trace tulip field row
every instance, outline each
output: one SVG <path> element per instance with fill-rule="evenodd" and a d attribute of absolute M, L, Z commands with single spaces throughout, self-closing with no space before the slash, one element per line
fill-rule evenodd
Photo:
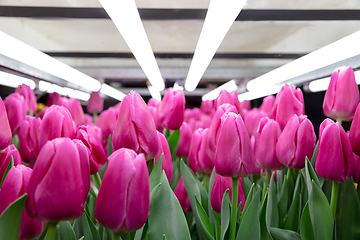
<path fill-rule="evenodd" d="M 0 240 L 36 239 L 41 240 L 157 240 L 161 239 L 174 240 L 287 240 L 321 240 L 360 239 L 360 115 L 359 92 L 352 67 L 341 67 L 334 70 L 323 103 L 324 114 L 328 117 L 321 123 L 317 137 L 311 121 L 306 116 L 302 91 L 286 84 L 276 96 L 266 96 L 260 108 L 252 108 L 249 101 L 239 102 L 236 92 L 232 93 L 223 90 L 214 101 L 203 101 L 200 108 L 185 109 L 185 97 L 182 91 L 169 88 L 161 101 L 150 99 L 147 104 L 138 93 L 132 91 L 117 105 L 103 111 L 103 100 L 98 92 L 93 92 L 86 106 L 87 114 L 77 99 L 62 97 L 57 93 L 50 94 L 45 104 L 37 103 L 35 94 L 28 86 L 22 85 L 0 102 Z M 341 121 L 351 121 L 350 132 L 345 132 Z"/>

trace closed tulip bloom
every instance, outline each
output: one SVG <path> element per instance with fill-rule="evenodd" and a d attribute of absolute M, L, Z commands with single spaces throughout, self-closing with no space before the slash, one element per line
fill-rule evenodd
<path fill-rule="evenodd" d="M 73 139 L 75 135 L 76 128 L 71 115 L 69 111 L 65 107 L 56 105 L 52 105 L 46 112 L 42 120 L 40 127 L 40 136 L 39 140 L 40 148 L 48 141 L 56 138 L 63 137 L 67 137 Z"/>
<path fill-rule="evenodd" d="M 22 164 L 22 160 L 20 154 L 15 146 L 12 144 L 7 147 L 6 151 L 4 151 L 0 152 L 0 179 L 2 179 L 7 168 L 11 160 L 11 157 L 13 157 L 14 162 L 14 166 L 16 166 L 20 164 Z"/>
<path fill-rule="evenodd" d="M 161 101 L 158 100 L 153 98 L 150 98 L 147 104 L 149 108 L 150 107 L 153 107 L 158 108 L 161 102 Z"/>
<path fill-rule="evenodd" d="M 0 151 L 1 151 L 7 147 L 10 143 L 12 138 L 12 134 L 8 118 L 6 108 L 0 96 Z"/>
<path fill-rule="evenodd" d="M 217 140 L 221 123 L 221 117 L 225 114 L 231 112 L 238 114 L 238 111 L 235 106 L 234 106 L 230 104 L 224 104 L 220 106 L 219 106 L 216 111 L 212 119 L 211 126 L 210 124 L 209 131 L 209 145 L 211 150 L 215 151 L 217 144 Z"/>
<path fill-rule="evenodd" d="M 170 184 L 173 172 L 173 169 L 172 158 L 170 150 L 168 143 L 166 139 L 162 133 L 158 132 L 159 148 L 157 155 L 155 157 L 154 164 L 156 164 L 161 155 L 162 154 L 163 154 L 162 159 L 162 170 L 166 172 L 165 173 Z"/>
<path fill-rule="evenodd" d="M 313 126 L 311 122 L 306 115 L 299 115 L 294 114 L 294 115 L 288 122 L 280 136 L 277 142 L 276 147 L 276 154 L 279 162 L 288 167 L 294 169 L 301 169 L 305 167 L 305 157 L 311 160 L 312 155 L 315 147 L 316 141 L 316 137 Z"/>
<path fill-rule="evenodd" d="M 80 139 L 89 150 L 90 152 L 90 173 L 93 174 L 97 173 L 104 165 L 106 162 L 107 158 L 106 154 L 102 145 L 102 137 L 100 128 L 94 125 L 89 125 L 85 126 L 83 125 L 78 128 L 75 137 L 75 139 Z M 100 137 L 99 135 L 98 133 L 100 133 Z"/>
<path fill-rule="evenodd" d="M 84 112 L 80 103 L 79 100 L 78 100 L 74 98 L 70 98 L 62 97 L 60 103 L 61 101 L 61 105 L 68 109 L 76 125 L 76 126 L 80 126 L 84 124 L 85 120 Z"/>
<path fill-rule="evenodd" d="M 121 148 L 109 156 L 109 164 L 105 173 L 99 192 L 95 208 L 95 219 L 105 227 L 115 232 L 127 232 L 137 230 L 143 226 L 148 216 L 150 204 L 150 195 L 148 171 L 145 159 L 143 154 L 138 155 L 132 150 L 124 148 Z"/>
<path fill-rule="evenodd" d="M 251 109 L 251 102 L 249 100 L 245 100 L 241 102 L 240 102 L 242 110 L 245 111 L 250 111 Z"/>
<path fill-rule="evenodd" d="M 323 111 L 326 116 L 335 119 L 347 121 L 350 121 L 354 116 L 356 108 L 359 102 L 359 92 L 357 84 L 355 78 L 354 72 L 352 68 L 343 66 L 334 70 L 333 74 L 332 72 L 330 83 L 325 95 L 323 103 Z"/>
<path fill-rule="evenodd" d="M 360 156 L 359 156 L 355 154 L 354 155 L 354 163 L 355 167 L 353 173 L 353 175 L 352 175 L 355 182 L 359 182 L 360 178 Z"/>
<path fill-rule="evenodd" d="M 84 204 L 87 193 L 88 180 L 85 181 L 84 177 L 89 170 L 82 167 L 79 151 L 73 142 L 68 138 L 58 138 L 46 143 L 40 151 L 33 169 L 33 173 L 30 178 L 27 190 L 28 196 L 26 204 L 26 210 L 30 216 L 46 222 L 55 222 L 76 219 L 82 215 L 84 208 Z"/>
<path fill-rule="evenodd" d="M 24 98 L 25 103 L 27 111 L 31 110 L 34 115 L 37 111 L 37 104 L 36 97 L 33 91 L 28 85 L 24 84 L 21 85 L 19 85 L 15 90 L 15 92 L 21 94 Z"/>
<path fill-rule="evenodd" d="M 104 100 L 100 95 L 100 91 L 96 91 L 98 92 L 92 92 L 88 101 L 86 107 L 88 112 L 92 114 L 93 113 L 99 113 L 103 111 Z"/>
<path fill-rule="evenodd" d="M 211 205 L 214 211 L 218 212 L 219 214 L 221 211 L 221 206 L 224 194 L 227 189 L 229 189 L 229 192 L 230 202 L 232 202 L 232 178 L 230 177 L 224 177 L 217 174 L 216 173 L 214 180 L 213 187 L 211 193 Z M 241 210 L 243 210 L 245 203 L 245 199 L 242 186 L 242 180 L 240 177 L 238 180 L 238 201 L 237 205 L 238 207 L 241 202 Z"/>
<path fill-rule="evenodd" d="M 148 106 L 149 109 L 153 117 L 154 122 L 156 126 L 157 131 L 162 132 L 163 132 L 163 127 L 158 118 L 158 109 L 156 107 Z"/>
<path fill-rule="evenodd" d="M 146 159 L 149 160 L 155 157 L 158 151 L 158 138 L 155 124 L 149 109 L 139 94 L 133 91 L 123 99 L 119 112 L 120 114 L 117 121 L 112 138 L 114 149 L 115 150 L 122 148 L 128 148 L 133 150 L 138 153 L 144 153 Z"/>
<path fill-rule="evenodd" d="M 198 173 L 205 174 L 211 173 L 214 167 L 214 152 L 209 148 L 208 129 L 198 128 L 193 134 L 190 146 L 189 153 L 188 164 L 190 168 L 194 173 Z"/>
<path fill-rule="evenodd" d="M 59 101 L 61 97 L 59 93 L 55 92 L 54 92 L 50 94 L 49 94 L 46 104 L 46 106 L 51 107 L 49 106 L 55 105 L 59 105 Z"/>
<path fill-rule="evenodd" d="M 25 194 L 32 171 L 33 170 L 23 165 L 17 165 L 16 167 L 12 167 L 8 173 L 6 177 L 0 190 L 0 216 L 6 208 L 18 198 L 24 194 Z M 21 220 L 20 230 L 19 235 L 19 239 L 22 240 L 33 239 L 41 235 L 43 228 L 43 222 L 30 217 L 24 209 Z"/>
<path fill-rule="evenodd" d="M 245 113 L 244 120 L 245 125 L 249 134 L 249 136 L 253 136 L 256 132 L 260 121 L 262 118 L 267 116 L 268 115 L 264 112 L 256 108 L 253 109 Z"/>
<path fill-rule="evenodd" d="M 158 109 L 158 113 L 159 119 L 163 126 L 168 129 L 175 130 L 179 129 L 184 119 L 185 103 L 185 97 L 183 91 L 179 90 L 173 90 L 173 88 L 169 88 L 166 92 L 160 104 Z"/>
<path fill-rule="evenodd" d="M 213 114 L 214 112 L 213 100 L 206 100 L 201 102 L 201 107 L 200 107 L 202 112 L 209 115 Z"/>
<path fill-rule="evenodd" d="M 93 116 L 92 116 L 89 114 L 84 114 L 84 125 L 89 125 L 93 123 Z"/>
<path fill-rule="evenodd" d="M 191 207 L 190 201 L 187 194 L 185 186 L 183 181 L 183 177 L 181 176 L 179 181 L 174 191 L 174 193 L 176 196 L 184 212 L 189 212 L 192 210 Z"/>
<path fill-rule="evenodd" d="M 25 120 L 20 124 L 18 136 L 19 138 L 19 150 L 23 161 L 27 163 L 34 163 L 36 159 L 40 149 L 39 146 L 39 142 L 40 130 L 41 120 L 42 119 L 29 116 L 26 116 Z"/>
<path fill-rule="evenodd" d="M 259 108 L 261 111 L 266 112 L 266 113 L 269 117 L 271 114 L 275 99 L 276 98 L 272 95 L 270 95 L 266 97 L 263 100 L 262 104 Z"/>
<path fill-rule="evenodd" d="M 118 116 L 116 112 L 115 108 L 111 107 L 101 113 L 97 119 L 96 125 L 102 130 L 103 137 L 107 139 L 108 138 L 110 134 L 112 134 L 115 128 L 116 123 Z"/>
<path fill-rule="evenodd" d="M 18 93 L 13 93 L 11 94 L 5 98 L 4 103 L 4 104 L 6 108 L 8 118 L 11 130 L 13 134 L 17 134 L 18 132 L 18 128 L 20 124 L 25 118 L 27 109 L 25 105 L 25 100 L 23 96 Z"/>
<path fill-rule="evenodd" d="M 325 119 L 320 125 L 319 142 L 318 150 L 317 154 L 317 158 L 315 166 L 316 171 L 320 177 L 338 182 L 342 182 L 352 176 L 355 167 L 354 162 L 354 158 L 349 138 L 345 131 L 339 123 L 336 123 L 329 119 Z"/>
<path fill-rule="evenodd" d="M 246 177 L 253 172 L 254 167 L 255 163 L 255 158 L 248 133 L 247 132 L 245 125 L 240 115 L 230 112 L 231 113 L 224 114 L 221 119 L 221 127 L 219 131 L 218 142 L 215 154 L 215 167 L 216 173 L 220 175 L 234 178 L 239 177 Z"/>
<path fill-rule="evenodd" d="M 187 157 L 189 153 L 190 145 L 193 132 L 192 129 L 188 123 L 184 122 L 180 128 L 180 134 L 179 143 L 177 151 L 177 156 Z"/>
<path fill-rule="evenodd" d="M 299 88 L 295 89 L 295 88 L 287 84 L 285 84 L 281 89 L 277 95 L 275 99 L 274 105 L 272 111 L 271 118 L 276 120 L 279 124 L 282 130 L 284 128 L 288 120 L 295 114 L 299 115 L 304 114 L 304 101 L 302 92 Z"/>
<path fill-rule="evenodd" d="M 280 170 L 284 167 L 279 161 L 276 154 L 276 145 L 279 137 L 281 133 L 280 125 L 274 120 L 266 117 L 260 120 L 258 129 L 255 135 L 255 146 L 254 150 L 258 167 L 269 169 L 276 169 Z"/>
<path fill-rule="evenodd" d="M 359 103 L 356 109 L 354 117 L 351 124 L 349 135 L 349 137 L 353 152 L 358 155 L 360 155 L 360 105 Z"/>

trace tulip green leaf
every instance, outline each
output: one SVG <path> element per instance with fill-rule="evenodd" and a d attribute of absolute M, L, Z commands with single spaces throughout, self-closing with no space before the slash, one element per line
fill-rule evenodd
<path fill-rule="evenodd" d="M 172 158 L 173 159 L 175 159 L 177 150 L 179 144 L 180 134 L 180 129 L 176 130 L 169 136 L 168 141 L 169 146 Z"/>
<path fill-rule="evenodd" d="M 205 189 L 201 182 L 197 179 L 195 179 L 197 184 L 200 191 L 200 194 L 201 204 L 206 211 L 207 214 L 208 212 L 208 194 Z"/>
<path fill-rule="evenodd" d="M 76 240 L 76 237 L 73 229 L 71 225 L 68 221 L 62 221 L 57 224 L 55 235 L 55 240 Z"/>
<path fill-rule="evenodd" d="M 101 240 L 112 240 L 112 231 L 100 225 L 98 229 L 99 234 L 101 238 Z"/>
<path fill-rule="evenodd" d="M 246 177 L 242 178 L 243 187 L 243 191 L 245 199 L 247 199 L 248 193 L 249 195 L 250 190 L 252 187 L 252 183 L 249 179 L 248 177 L 244 178 Z"/>
<path fill-rule="evenodd" d="M 214 240 L 214 235 L 211 224 L 210 223 L 209 219 L 204 209 L 199 202 L 197 198 L 198 197 L 195 197 L 196 205 L 196 209 L 199 215 L 201 222 L 201 226 L 204 232 L 207 239 Z"/>
<path fill-rule="evenodd" d="M 74 227 L 75 234 L 77 238 L 79 238 L 83 236 L 87 240 L 100 240 L 100 236 L 96 228 L 88 215 L 86 211 L 84 211 L 82 215 L 77 219 L 75 220 Z M 85 210 L 87 207 L 88 206 L 85 206 Z"/>
<path fill-rule="evenodd" d="M 250 239 L 255 240 L 260 240 L 260 222 L 259 217 L 260 199 L 260 195 L 261 191 L 259 189 L 255 194 L 251 201 L 247 210 L 243 215 L 237 234 L 236 240 L 246 240 Z"/>
<path fill-rule="evenodd" d="M 287 214 L 284 222 L 282 228 L 285 229 L 291 230 L 297 232 L 299 227 L 299 223 L 301 212 L 301 197 L 300 190 L 301 192 L 300 179 L 300 175 L 299 175 L 296 182 L 293 199 L 289 210 Z"/>
<path fill-rule="evenodd" d="M 256 193 L 255 187 L 255 183 L 254 185 L 253 183 L 250 189 L 249 194 L 247 196 L 243 210 L 243 212 L 240 222 L 241 224 L 242 218 L 243 218 L 245 213 L 246 213 L 251 202 Z"/>
<path fill-rule="evenodd" d="M 219 239 L 223 240 L 225 237 L 226 232 L 228 228 L 230 220 L 230 204 L 229 189 L 227 189 L 224 194 L 221 206 L 221 238 Z"/>
<path fill-rule="evenodd" d="M 149 177 L 150 191 L 152 191 L 155 186 L 160 183 L 161 175 L 162 177 L 162 161 L 163 155 L 162 153 L 155 165 Z"/>
<path fill-rule="evenodd" d="M 27 194 L 24 194 L 8 206 L 0 216 L 0 240 L 15 240 L 19 239 L 19 234 L 21 222 L 22 215 L 27 196 Z"/>
<path fill-rule="evenodd" d="M 312 188 L 312 180 L 314 181 L 317 186 L 321 187 L 322 185 L 322 183 L 320 183 L 319 179 L 314 169 L 309 161 L 307 157 L 306 158 L 305 169 L 301 170 L 305 172 L 305 174 L 306 184 L 308 188 L 308 189 L 309 196 Z"/>
<path fill-rule="evenodd" d="M 259 216 L 260 220 L 260 234 L 261 240 L 272 240 L 272 238 L 270 234 L 268 227 L 267 229 L 266 218 L 266 208 L 268 200 L 268 193 L 265 193 L 265 195 L 263 199 L 261 204 Z M 260 191 L 259 189 L 258 191 Z"/>
<path fill-rule="evenodd" d="M 295 240 L 302 240 L 301 236 L 297 233 L 293 231 L 289 230 L 287 230 L 276 228 L 270 228 L 270 232 L 274 240 L 290 240 L 288 239 Z"/>
<path fill-rule="evenodd" d="M 11 158 L 11 159 L 5 171 L 1 181 L 0 187 L 0 189 L 4 181 L 6 176 L 7 176 L 7 174 L 14 165 L 14 160 L 12 155 Z"/>
<path fill-rule="evenodd" d="M 350 179 L 342 183 L 342 189 L 339 197 L 337 210 L 336 221 L 336 231 L 337 239 L 360 239 L 360 205 L 356 190 L 354 184 L 353 180 L 351 177 Z"/>
<path fill-rule="evenodd" d="M 309 200 L 309 209 L 311 221 L 313 225 L 314 235 L 316 240 L 320 240 L 324 239 L 331 240 L 333 237 L 333 233 L 334 221 L 333 217 L 332 212 L 327 199 L 325 195 L 316 183 L 312 180 L 312 189 L 310 193 Z"/>
<path fill-rule="evenodd" d="M 315 240 L 314 233 L 311 220 L 309 209 L 309 203 L 307 202 L 304 208 L 301 216 L 300 225 L 300 234 L 303 240 Z"/>
<path fill-rule="evenodd" d="M 282 224 L 284 220 L 286 213 L 288 209 L 289 192 L 288 191 L 288 183 L 285 179 L 282 184 L 281 193 L 280 191 L 280 196 L 278 204 L 279 214 L 279 223 Z"/>
<path fill-rule="evenodd" d="M 112 134 L 110 134 L 108 138 L 107 145 L 107 155 L 110 156 L 113 152 L 113 145 L 112 138 Z"/>
<path fill-rule="evenodd" d="M 317 159 L 317 155 L 318 149 L 319 141 L 317 141 L 315 146 L 313 154 L 311 158 L 311 164 L 313 168 L 315 168 L 315 164 Z"/>
<path fill-rule="evenodd" d="M 266 223 L 269 230 L 270 230 L 270 227 L 278 227 L 279 223 L 278 203 L 277 199 L 276 188 L 274 180 L 274 174 L 272 174 L 270 181 L 268 194 L 268 198 L 266 214 Z"/>
<path fill-rule="evenodd" d="M 155 240 L 162 239 L 164 234 L 166 235 L 167 239 L 178 240 L 190 240 L 190 235 L 186 219 L 180 204 L 172 189 L 171 189 L 166 176 L 164 172 L 163 173 L 160 182 L 151 192 L 150 197 L 150 210 L 148 218 L 148 225 L 147 240 Z"/>

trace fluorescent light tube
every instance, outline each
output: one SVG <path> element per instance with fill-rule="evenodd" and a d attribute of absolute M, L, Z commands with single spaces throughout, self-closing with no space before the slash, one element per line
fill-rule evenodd
<path fill-rule="evenodd" d="M 70 88 L 58 86 L 58 85 L 43 81 L 39 81 L 39 90 L 44 92 L 51 93 L 56 92 L 60 94 L 60 95 L 67 96 L 73 98 L 75 98 L 81 100 L 86 101 L 90 98 L 90 94 L 82 91 L 76 90 Z"/>
<path fill-rule="evenodd" d="M 331 77 L 326 77 L 321 79 L 315 80 L 309 83 L 309 89 L 311 92 L 315 92 L 326 91 L 328 88 L 330 81 Z M 355 76 L 355 79 L 357 84 L 359 85 L 360 83 L 360 71 L 356 71 L 354 72 Z"/>
<path fill-rule="evenodd" d="M 194 54 L 187 77 L 185 84 L 185 89 L 188 91 L 194 91 L 201 79 L 213 57 L 230 28 L 244 6 L 247 0 L 211 0 L 209 6 L 204 23 Z"/>
<path fill-rule="evenodd" d="M 23 63 L 35 68 L 53 75 L 67 81 L 82 87 L 91 91 L 98 91 L 101 86 L 100 82 L 69 66 L 22 42 L 0 31 L 0 37 L 1 41 L 0 48 L 0 54 L 4 55 L 8 57 Z"/>
<path fill-rule="evenodd" d="M 251 100 L 263 97 L 274 94 L 278 93 L 281 89 L 283 85 L 274 85 L 270 86 L 266 86 L 268 87 L 266 89 L 262 88 L 260 88 L 256 91 L 249 91 L 238 95 L 238 97 L 239 101 L 250 100 Z"/>
<path fill-rule="evenodd" d="M 153 87 L 160 91 L 164 90 L 165 85 L 158 66 L 153 52 L 142 23 L 134 0 L 99 0 L 101 4 L 115 25 L 127 44 Z"/>
<path fill-rule="evenodd" d="M 149 91 L 152 97 L 153 98 L 159 101 L 161 101 L 161 95 L 159 91 L 155 88 L 154 87 L 149 85 L 148 88 Z"/>
<path fill-rule="evenodd" d="M 222 90 L 225 90 L 229 92 L 236 91 L 238 87 L 236 84 L 235 80 L 233 79 L 226 83 L 213 90 L 202 96 L 202 99 L 203 101 L 208 100 L 212 100 L 216 99 Z"/>
<path fill-rule="evenodd" d="M 360 48 L 358 47 L 360 40 L 360 31 L 359 31 L 352 34 L 304 56 L 280 67 L 263 75 L 256 78 L 248 82 L 247 87 L 248 91 L 254 91 L 259 88 L 266 88 L 270 85 L 273 85 L 279 83 L 283 83 L 290 79 L 301 75 L 321 68 L 335 63 L 355 56 L 360 54 Z"/>
<path fill-rule="evenodd" d="M 36 85 L 34 81 L 27 78 L 5 72 L 0 71 L 0 85 L 16 88 L 20 85 L 24 84 L 28 85 L 31 89 L 35 89 L 35 85 Z"/>
<path fill-rule="evenodd" d="M 112 87 L 111 86 L 104 83 L 103 83 L 101 88 L 100 93 L 107 95 L 111 97 L 120 101 L 122 101 L 126 95 L 120 91 Z"/>

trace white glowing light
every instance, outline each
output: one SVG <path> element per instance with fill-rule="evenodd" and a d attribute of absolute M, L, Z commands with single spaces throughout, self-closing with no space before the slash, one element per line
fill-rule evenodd
<path fill-rule="evenodd" d="M 107 95 L 111 97 L 120 101 L 122 101 L 126 95 L 120 91 L 104 83 L 103 83 L 101 88 L 100 93 Z"/>
<path fill-rule="evenodd" d="M 159 91 L 152 86 L 151 87 L 149 84 L 148 89 L 152 97 L 153 98 L 159 101 L 161 101 L 161 95 Z"/>
<path fill-rule="evenodd" d="M 239 101 L 250 100 L 251 100 L 263 97 L 274 94 L 278 93 L 281 89 L 283 85 L 279 86 L 280 85 L 275 85 L 271 86 L 267 86 L 267 89 L 261 88 L 255 91 L 251 91 L 240 94 L 238 96 Z"/>
<path fill-rule="evenodd" d="M 235 80 L 233 79 L 226 83 L 211 91 L 202 96 L 202 99 L 203 101 L 208 100 L 212 100 L 216 99 L 222 90 L 225 90 L 229 92 L 236 91 L 238 87 L 236 84 Z"/>
<path fill-rule="evenodd" d="M 321 79 L 315 80 L 309 83 L 309 89 L 311 92 L 315 92 L 326 91 L 328 88 L 330 82 L 330 78 L 332 77 L 326 77 Z M 357 84 L 359 85 L 360 83 L 360 71 L 356 71 L 354 72 L 355 76 L 355 79 Z"/>
<path fill-rule="evenodd" d="M 28 85 L 31 89 L 35 89 L 35 82 L 32 80 L 16 75 L 5 72 L 0 71 L 0 85 L 16 88 L 20 85 L 24 84 Z"/>

